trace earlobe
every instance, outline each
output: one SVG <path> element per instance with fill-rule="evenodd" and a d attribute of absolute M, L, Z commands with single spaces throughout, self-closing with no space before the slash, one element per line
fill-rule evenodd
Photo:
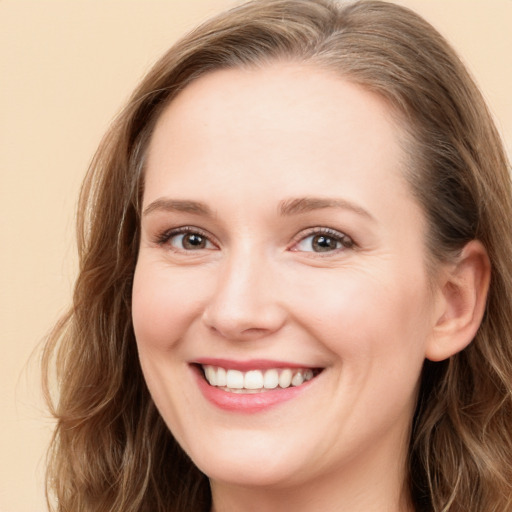
<path fill-rule="evenodd" d="M 462 350 L 471 343 L 481 323 L 485 309 L 491 274 L 490 262 L 485 247 L 478 241 L 471 241 L 466 245 L 455 263 L 451 265 L 443 275 L 439 291 L 440 299 L 432 337 L 429 341 L 426 351 L 426 358 L 436 362 L 446 359 Z"/>

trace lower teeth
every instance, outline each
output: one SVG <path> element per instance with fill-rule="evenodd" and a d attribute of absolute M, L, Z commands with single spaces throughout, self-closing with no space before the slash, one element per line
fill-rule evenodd
<path fill-rule="evenodd" d="M 270 389 L 262 388 L 253 390 L 251 389 L 237 389 L 225 387 L 217 387 L 217 389 L 220 389 L 224 391 L 231 392 L 237 394 L 253 394 L 271 391 L 275 390 L 274 389 Z M 283 389 L 281 388 L 274 388 L 277 389 Z"/>

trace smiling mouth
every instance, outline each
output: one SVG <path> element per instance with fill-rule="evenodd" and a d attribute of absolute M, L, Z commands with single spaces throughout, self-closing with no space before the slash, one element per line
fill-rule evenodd
<path fill-rule="evenodd" d="M 256 369 L 247 371 L 241 371 L 233 369 L 227 369 L 219 366 L 207 365 L 199 365 L 204 378 L 210 386 L 229 392 L 249 394 L 300 386 L 305 383 L 315 378 L 324 369 L 320 368 L 271 368 L 263 370 Z"/>

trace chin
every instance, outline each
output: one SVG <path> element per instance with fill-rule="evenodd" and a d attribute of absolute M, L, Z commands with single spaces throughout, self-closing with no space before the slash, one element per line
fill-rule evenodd
<path fill-rule="evenodd" d="M 269 437 L 265 435 L 235 435 L 225 443 L 214 442 L 198 450 L 194 450 L 188 454 L 200 470 L 208 476 L 210 480 L 238 486 L 251 487 L 286 487 L 297 483 L 304 478 L 304 474 L 309 471 L 309 464 L 305 452 L 298 443 L 289 444 L 283 451 L 283 440 L 266 441 L 262 438 Z"/>

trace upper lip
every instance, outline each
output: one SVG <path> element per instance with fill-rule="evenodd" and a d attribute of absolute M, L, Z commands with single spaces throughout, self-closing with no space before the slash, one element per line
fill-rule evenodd
<path fill-rule="evenodd" d="M 309 368 L 313 369 L 321 367 L 313 365 L 274 360 L 264 359 L 238 360 L 219 358 L 211 358 L 205 357 L 193 361 L 190 363 L 206 366 L 212 366 L 221 367 L 227 369 L 232 369 L 246 372 L 251 370 L 281 368 L 290 368 L 305 369 Z"/>

